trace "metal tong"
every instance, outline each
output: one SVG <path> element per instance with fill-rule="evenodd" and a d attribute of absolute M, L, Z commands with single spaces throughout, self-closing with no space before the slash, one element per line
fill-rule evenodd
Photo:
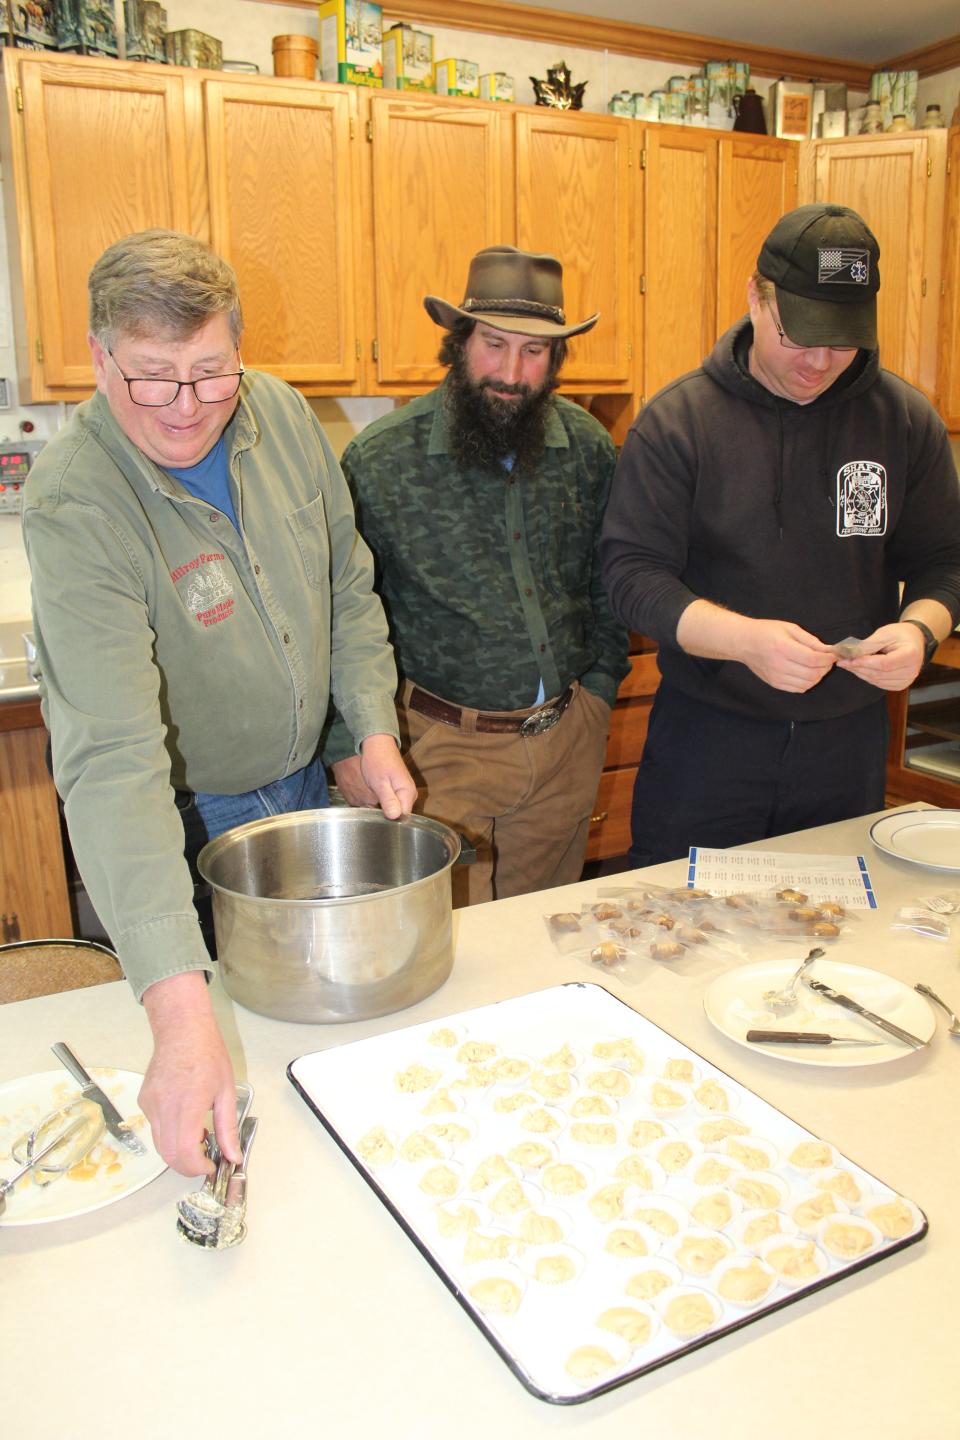
<path fill-rule="evenodd" d="M 227 1248 L 241 1242 L 246 1233 L 245 1220 L 247 1164 L 259 1121 L 249 1113 L 253 1097 L 252 1086 L 237 1085 L 238 1123 L 242 1158 L 239 1164 L 228 1161 L 222 1154 L 214 1135 L 208 1135 L 206 1143 L 207 1153 L 216 1166 L 215 1175 L 207 1177 L 201 1189 L 185 1196 L 177 1205 L 178 1216 L 177 1229 L 184 1239 L 203 1248 Z"/>

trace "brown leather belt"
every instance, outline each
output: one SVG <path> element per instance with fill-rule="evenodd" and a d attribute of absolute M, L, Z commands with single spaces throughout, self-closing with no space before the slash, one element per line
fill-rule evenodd
<path fill-rule="evenodd" d="M 518 733 L 528 738 L 545 732 L 555 725 L 573 698 L 574 690 L 572 684 L 554 701 L 530 711 L 515 713 L 499 713 L 477 712 L 476 731 L 492 733 Z M 414 685 L 410 691 L 407 703 L 414 710 L 432 719 L 456 728 L 461 727 L 464 708 L 450 703 Z"/>

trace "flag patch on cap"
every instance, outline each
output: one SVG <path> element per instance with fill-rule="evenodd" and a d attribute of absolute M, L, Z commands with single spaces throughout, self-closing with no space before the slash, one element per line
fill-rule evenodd
<path fill-rule="evenodd" d="M 829 247 L 818 249 L 818 284 L 839 283 L 865 285 L 869 284 L 869 252 L 865 249 Z"/>

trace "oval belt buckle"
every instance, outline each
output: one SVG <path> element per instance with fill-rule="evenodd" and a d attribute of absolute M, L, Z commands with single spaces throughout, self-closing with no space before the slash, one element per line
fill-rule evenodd
<path fill-rule="evenodd" d="M 542 734 L 552 728 L 560 720 L 560 712 L 555 708 L 542 708 L 528 717 L 520 727 L 520 735 L 526 738 Z"/>

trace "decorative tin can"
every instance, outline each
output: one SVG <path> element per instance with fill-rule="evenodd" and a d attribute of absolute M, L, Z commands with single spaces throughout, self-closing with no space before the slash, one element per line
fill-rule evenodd
<path fill-rule="evenodd" d="M 189 28 L 166 33 L 165 42 L 168 63 L 186 67 L 220 70 L 223 65 L 222 42 L 217 38 L 195 29 Z"/>
<path fill-rule="evenodd" d="M 60 51 L 116 57 L 118 53 L 118 44 L 115 9 L 112 0 L 56 0 L 55 12 L 56 16 L 57 46 Z"/>
<path fill-rule="evenodd" d="M 57 30 L 55 10 L 55 0 L 33 0 L 28 6 L 16 0 L 0 0 L 0 38 L 4 44 L 19 48 L 43 50 L 57 48 Z"/>
<path fill-rule="evenodd" d="M 167 32 L 167 13 L 158 0 L 124 0 L 125 54 L 127 59 L 157 63 L 166 63 L 165 37 Z"/>
<path fill-rule="evenodd" d="M 434 63 L 434 73 L 436 93 L 441 95 L 479 97 L 479 68 L 476 62 L 454 58 L 446 58 Z"/>
<path fill-rule="evenodd" d="M 428 32 L 416 29 L 409 24 L 401 23 L 391 27 L 384 33 L 382 47 L 384 87 L 432 93 L 434 89 L 433 58 L 433 36 Z"/>
<path fill-rule="evenodd" d="M 479 92 L 482 99 L 507 103 L 512 103 L 515 98 L 515 89 L 513 77 L 501 72 L 490 72 L 479 76 Z"/>
<path fill-rule="evenodd" d="M 321 0 L 319 12 L 320 76 L 323 81 L 358 84 L 381 87 L 383 72 L 382 47 L 382 6 L 366 0 Z"/>
<path fill-rule="evenodd" d="M 870 101 L 879 101 L 881 109 L 881 125 L 883 129 L 889 129 L 894 114 L 903 114 L 908 123 L 907 128 L 914 128 L 916 124 L 918 70 L 904 71 L 879 71 L 871 74 L 870 91 Z"/>

